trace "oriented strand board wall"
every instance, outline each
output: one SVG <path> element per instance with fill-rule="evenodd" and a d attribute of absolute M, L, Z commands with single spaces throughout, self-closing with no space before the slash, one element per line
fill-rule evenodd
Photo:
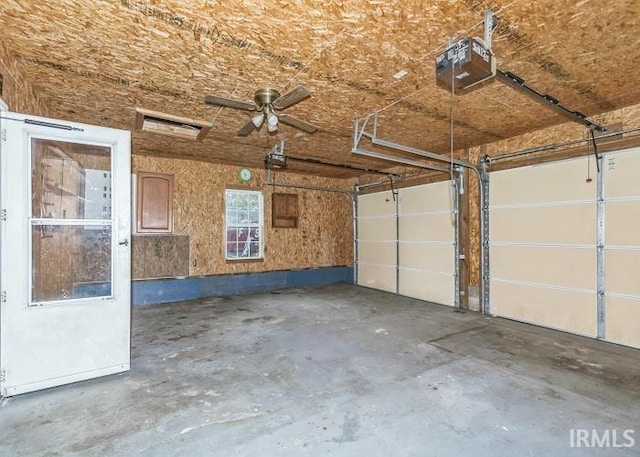
<path fill-rule="evenodd" d="M 400 254 L 399 293 L 411 297 L 442 304 L 453 306 L 455 294 L 454 272 L 455 242 L 455 221 L 452 210 L 453 191 L 450 181 L 403 188 L 399 190 L 400 208 L 399 228 Z"/>
<path fill-rule="evenodd" d="M 159 235 L 149 234 L 147 235 L 133 235 L 131 245 L 132 269 L 132 279 L 160 278 L 189 276 L 189 236 L 183 235 Z"/>
<path fill-rule="evenodd" d="M 271 196 L 274 190 L 271 186 L 265 186 L 265 170 L 253 169 L 253 181 L 244 187 L 237 178 L 238 167 L 184 160 L 168 159 L 133 155 L 133 172 L 144 171 L 174 174 L 174 233 L 190 236 L 190 275 L 202 275 L 270 271 L 302 268 L 353 265 L 353 232 L 352 199 L 346 194 L 294 189 L 275 188 L 275 192 L 289 192 L 298 194 L 299 210 L 299 225 L 297 229 L 272 229 L 271 224 Z M 263 190 L 265 210 L 265 260 L 261 262 L 226 262 L 223 248 L 224 226 L 224 192 L 227 186 Z M 301 184 L 350 190 L 352 182 L 345 180 L 277 173 L 276 180 L 294 184 Z"/>
<path fill-rule="evenodd" d="M 640 263 L 640 181 L 638 174 L 640 167 L 640 148 L 611 154 L 605 156 L 604 179 L 605 207 L 605 338 L 611 341 L 640 348 L 640 275 L 637 268 Z"/>
<path fill-rule="evenodd" d="M 596 301 L 596 181 L 586 182 L 587 157 L 554 163 L 490 173 L 490 290 L 491 312 L 496 315 L 594 337 L 596 333 L 597 306 Z"/>
<path fill-rule="evenodd" d="M 364 286 L 391 292 L 397 292 L 397 231 L 396 202 L 393 197 L 391 191 L 387 191 L 365 195 L 358 196 L 358 284 Z"/>

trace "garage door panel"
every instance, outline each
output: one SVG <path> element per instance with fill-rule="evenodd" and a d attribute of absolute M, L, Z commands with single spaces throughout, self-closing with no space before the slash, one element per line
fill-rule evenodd
<path fill-rule="evenodd" d="M 401 269 L 400 274 L 399 286 L 400 294 L 410 297 L 441 304 L 453 306 L 454 302 L 454 277 L 451 275 L 447 275 L 421 271 Z"/>
<path fill-rule="evenodd" d="M 640 299 L 606 296 L 606 312 L 605 329 L 606 339 L 613 342 L 640 348 Z"/>
<path fill-rule="evenodd" d="M 455 250 L 453 245 L 442 245 L 423 243 L 407 243 L 401 242 L 400 247 L 400 266 L 402 267 L 436 271 L 451 274 L 455 269 L 454 260 Z"/>
<path fill-rule="evenodd" d="M 628 201 L 612 201 L 606 202 L 605 210 L 606 220 L 606 241 L 607 245 L 629 246 L 640 246 L 640 200 L 632 200 Z M 637 174 L 640 168 L 634 172 Z M 640 181 L 636 176 L 636 181 Z"/>
<path fill-rule="evenodd" d="M 400 189 L 400 214 L 417 213 L 435 211 L 449 211 L 452 207 L 452 188 L 450 180 L 445 182 L 435 183 Z"/>
<path fill-rule="evenodd" d="M 582 245 L 595 244 L 596 236 L 596 208 L 595 203 L 571 205 L 513 208 L 492 209 L 489 227 L 491 241 L 521 243 L 574 244 Z"/>
<path fill-rule="evenodd" d="M 432 214 L 401 216 L 399 231 L 401 240 L 408 241 L 454 241 L 454 223 L 451 213 L 436 213 Z"/>
<path fill-rule="evenodd" d="M 396 222 L 396 204 L 390 191 L 362 195 L 358 197 L 358 219 L 357 223 L 358 235 L 358 249 L 357 280 L 359 285 L 391 292 L 396 292 L 397 231 Z"/>
<path fill-rule="evenodd" d="M 359 262 L 381 265 L 395 266 L 396 262 L 396 242 L 369 242 L 361 241 L 359 244 L 359 250 L 358 254 Z"/>
<path fill-rule="evenodd" d="M 376 265 L 358 264 L 358 285 L 377 289 L 390 292 L 395 292 L 396 288 L 396 270 L 394 266 L 383 267 L 383 266 Z"/>
<path fill-rule="evenodd" d="M 605 289 L 607 292 L 627 295 L 640 296 L 640 273 L 637 266 L 640 265 L 640 250 L 605 249 Z"/>
<path fill-rule="evenodd" d="M 593 289 L 595 284 L 597 272 L 597 254 L 595 248 L 546 247 L 542 246 L 525 246 L 500 245 L 491 247 L 491 276 L 496 278 L 581 289 Z"/>
<path fill-rule="evenodd" d="M 594 199 L 596 194 L 596 183 L 594 179 L 591 183 L 585 183 L 585 174 L 587 167 L 587 157 L 579 160 L 574 159 L 569 161 L 554 163 L 550 165 L 530 166 L 491 174 L 490 193 L 490 201 L 492 205 L 500 206 L 505 205 L 521 205 L 543 203 L 558 201 L 581 201 Z"/>
<path fill-rule="evenodd" d="M 399 216 L 395 215 L 396 207 L 390 192 L 386 192 L 358 197 L 358 284 L 392 292 L 396 291 L 397 232 L 400 243 L 400 261 L 403 268 L 400 294 L 451 305 L 454 298 L 454 248 L 455 228 L 451 213 L 451 183 L 448 181 L 400 189 L 398 197 Z"/>
<path fill-rule="evenodd" d="M 623 151 L 613 154 L 605 156 L 605 163 L 609 161 L 613 160 L 613 165 L 608 165 L 605 169 L 605 198 L 611 198 L 636 196 L 640 197 L 640 181 L 638 178 L 638 170 L 640 170 L 640 149 L 632 149 L 634 150 Z"/>
<path fill-rule="evenodd" d="M 383 192 L 364 195 L 358 197 L 358 210 L 359 216 L 365 217 L 376 216 L 395 216 L 396 204 L 390 191 L 388 192 Z"/>
<path fill-rule="evenodd" d="M 523 284 L 509 283 L 491 280 L 491 300 L 492 312 L 504 317 L 592 337 L 596 337 L 596 295 L 574 291 L 539 287 Z"/>
<path fill-rule="evenodd" d="M 396 239 L 396 221 L 395 217 L 377 217 L 379 218 L 364 219 L 360 219 L 358 225 L 358 238 L 364 241 L 390 241 Z"/>

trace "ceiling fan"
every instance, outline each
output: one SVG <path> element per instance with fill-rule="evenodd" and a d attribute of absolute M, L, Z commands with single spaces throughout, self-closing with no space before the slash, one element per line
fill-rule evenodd
<path fill-rule="evenodd" d="M 204 100 L 206 104 L 215 105 L 250 111 L 259 111 L 260 113 L 252 117 L 251 120 L 241 127 L 237 134 L 239 136 L 246 136 L 254 130 L 259 128 L 266 121 L 267 128 L 270 133 L 277 131 L 279 121 L 309 133 L 313 133 L 318 130 L 317 126 L 289 115 L 278 112 L 298 103 L 310 96 L 309 91 L 301 85 L 299 85 L 282 95 L 277 90 L 269 88 L 256 90 L 254 97 L 254 103 L 211 95 L 207 95 Z"/>

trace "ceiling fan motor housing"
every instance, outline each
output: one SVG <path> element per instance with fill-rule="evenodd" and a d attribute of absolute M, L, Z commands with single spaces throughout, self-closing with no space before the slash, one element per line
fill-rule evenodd
<path fill-rule="evenodd" d="M 264 89 L 260 89 L 256 91 L 254 96 L 254 100 L 260 111 L 266 106 L 270 105 L 274 101 L 280 97 L 280 93 L 274 89 L 266 88 Z"/>

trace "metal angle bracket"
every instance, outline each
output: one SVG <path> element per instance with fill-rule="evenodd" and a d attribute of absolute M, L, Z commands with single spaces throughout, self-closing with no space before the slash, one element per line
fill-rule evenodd
<path fill-rule="evenodd" d="M 452 182 L 453 192 L 453 196 L 452 200 L 454 217 L 455 221 L 454 226 L 455 232 L 454 255 L 454 289 L 455 293 L 454 298 L 454 309 L 460 310 L 461 306 L 461 289 L 460 285 L 461 265 L 464 256 L 461 256 L 461 249 L 460 242 L 461 238 L 460 201 L 462 194 L 463 196 L 464 168 L 460 166 L 457 166 L 453 168 L 456 172 L 456 175 Z"/>
<path fill-rule="evenodd" d="M 481 208 L 480 215 L 482 224 L 481 245 L 482 279 L 481 310 L 483 314 L 491 314 L 490 301 L 490 257 L 489 248 L 490 248 L 489 235 L 489 174 L 487 170 L 489 163 L 488 158 L 482 158 L 480 165 L 481 189 L 483 196 L 482 200 L 483 204 Z"/>
<path fill-rule="evenodd" d="M 497 79 L 515 89 L 534 100 L 549 107 L 570 120 L 581 124 L 591 129 L 601 132 L 606 132 L 606 127 L 592 122 L 587 119 L 585 115 L 577 111 L 572 111 L 564 106 L 555 98 L 547 94 L 543 94 L 528 86 L 523 79 L 511 72 L 504 72 L 499 69 L 496 72 Z"/>
<path fill-rule="evenodd" d="M 605 322 L 606 316 L 605 303 L 606 299 L 605 292 L 605 201 L 604 193 L 605 183 L 605 174 L 603 166 L 603 156 L 599 155 L 596 160 L 599 166 L 599 171 L 596 178 L 597 182 L 596 190 L 597 216 L 596 240 L 597 258 L 597 338 L 602 339 L 606 338 L 606 327 Z"/>
<path fill-rule="evenodd" d="M 354 193 L 350 196 L 352 197 L 353 219 L 353 257 L 354 265 L 353 269 L 354 273 L 353 278 L 353 284 L 356 285 L 358 284 L 358 279 L 359 259 L 358 252 L 359 248 L 358 219 L 358 196 L 354 188 Z"/>

